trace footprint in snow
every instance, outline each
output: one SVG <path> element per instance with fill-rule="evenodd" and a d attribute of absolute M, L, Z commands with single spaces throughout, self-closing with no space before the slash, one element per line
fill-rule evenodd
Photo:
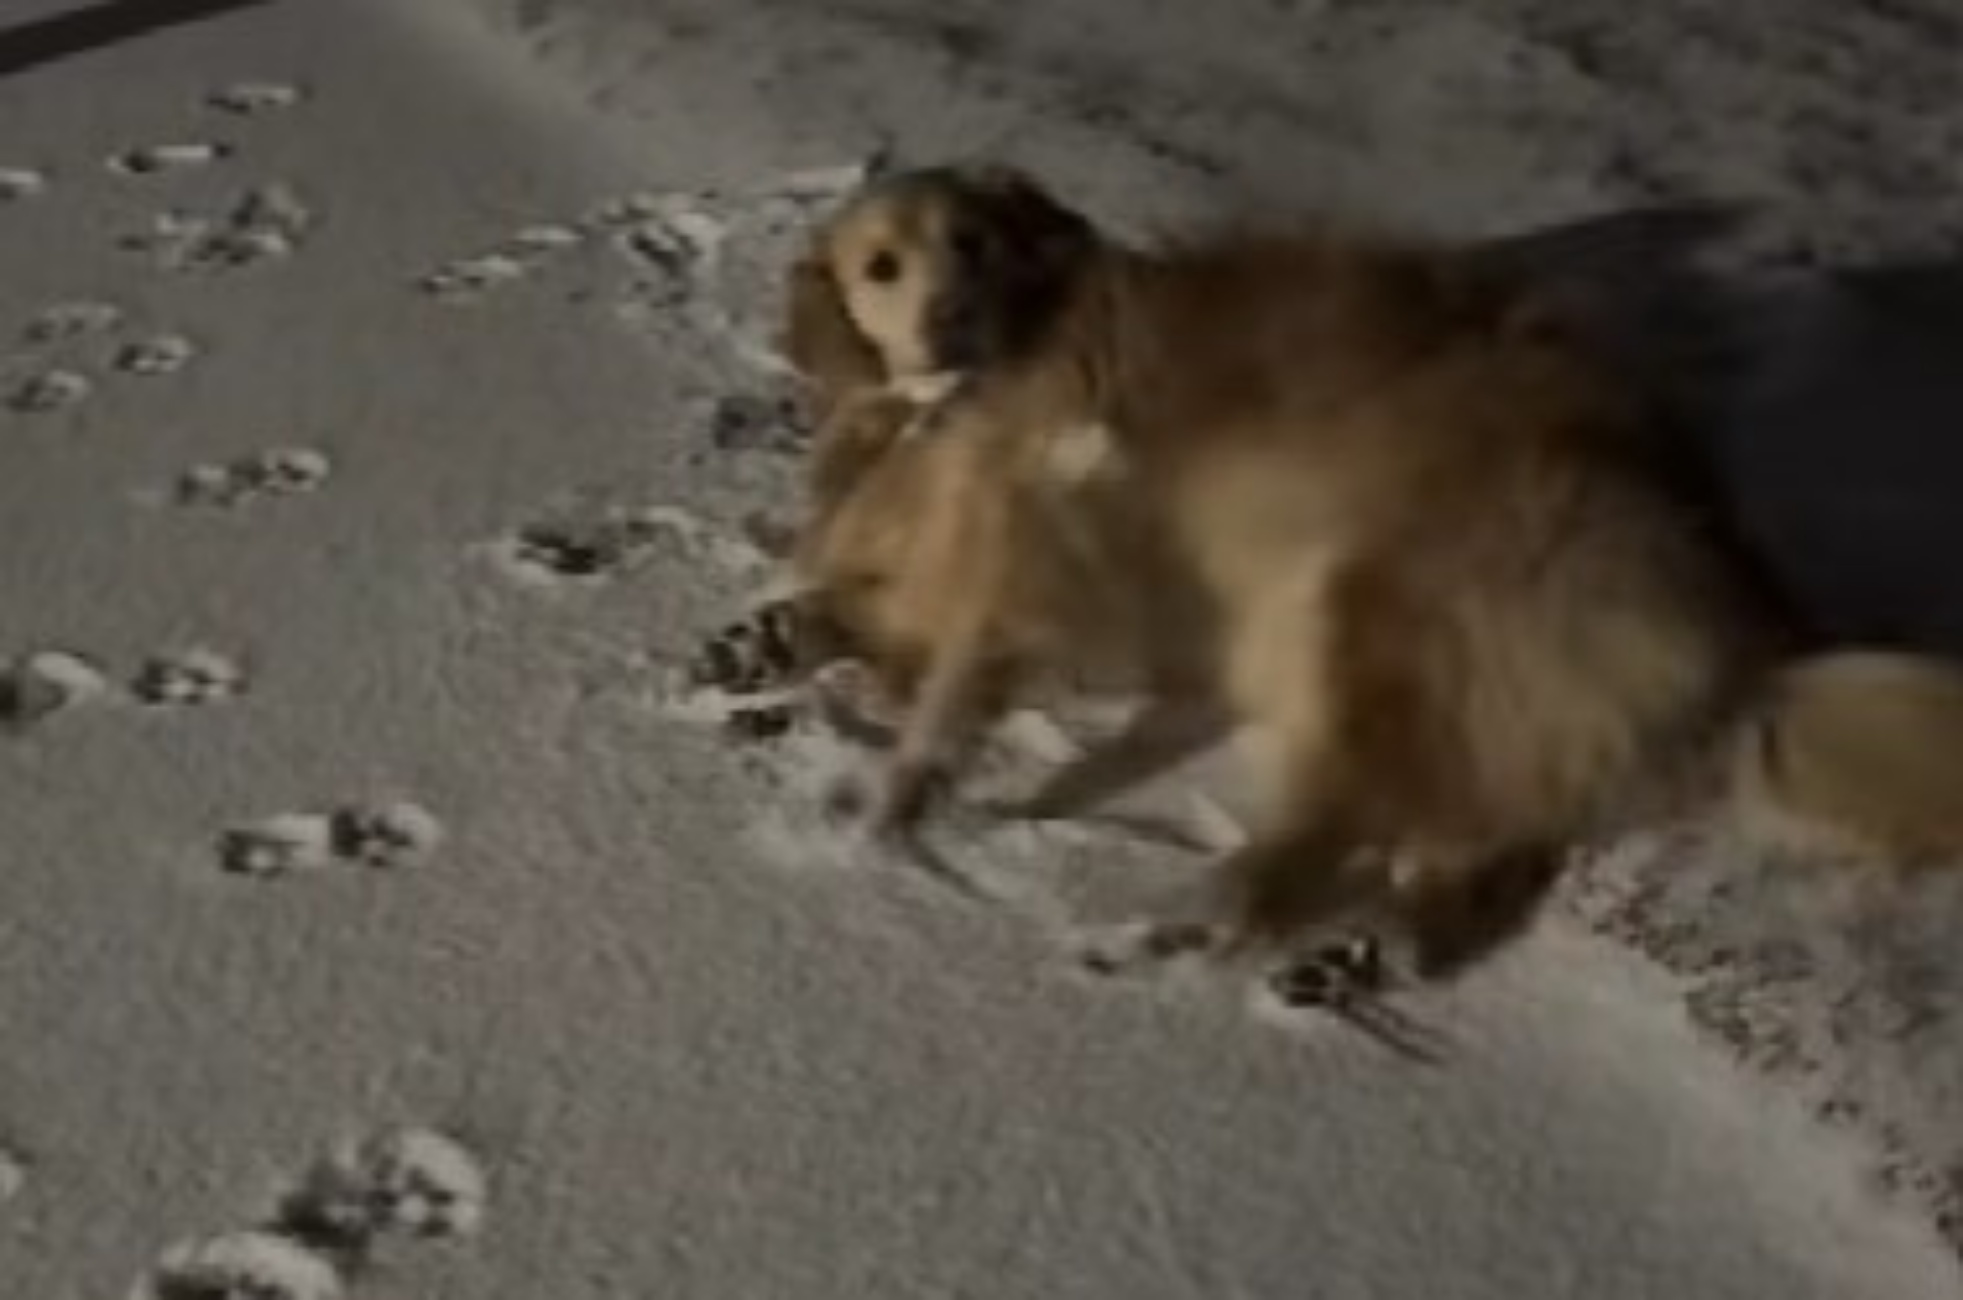
<path fill-rule="evenodd" d="M 49 183 L 45 172 L 32 168 L 7 167 L 0 169 L 0 206 L 40 197 L 48 189 Z"/>
<path fill-rule="evenodd" d="M 771 741 L 786 734 L 798 724 L 800 711 L 794 699 L 807 662 L 822 657 L 821 632 L 811 627 L 805 611 L 790 599 L 764 601 L 742 617 L 722 626 L 699 645 L 683 670 L 683 688 L 690 698 L 682 702 L 688 712 L 719 718 L 727 735 L 742 741 Z"/>
<path fill-rule="evenodd" d="M 701 209 L 702 196 L 679 194 L 635 194 L 612 199 L 569 223 L 547 222 L 526 226 L 486 251 L 451 259 L 419 277 L 416 285 L 423 293 L 447 305 L 468 305 L 527 277 L 551 257 L 585 245 L 593 239 L 608 237 L 618 251 L 656 274 L 660 285 L 643 288 L 641 296 L 670 301 L 695 291 L 702 269 L 713 262 L 715 253 L 727 234 L 723 221 Z"/>
<path fill-rule="evenodd" d="M 608 577 L 627 570 L 638 556 L 652 545 L 654 534 L 629 519 L 601 521 L 592 525 L 564 524 L 530 525 L 520 529 L 511 541 L 510 558 L 515 563 L 552 578 L 578 580 Z"/>
<path fill-rule="evenodd" d="M 217 845 L 219 866 L 227 873 L 258 879 L 273 879 L 339 866 L 361 866 L 381 870 L 395 870 L 421 865 L 434 855 L 445 835 L 443 824 L 423 807 L 405 800 L 375 805 L 351 805 L 329 811 L 284 813 L 224 830 Z"/>
<path fill-rule="evenodd" d="M 123 175 L 137 177 L 206 167 L 226 159 L 232 154 L 231 146 L 221 142 L 197 141 L 196 142 L 166 143 L 132 148 L 113 155 L 104 163 L 110 171 Z"/>
<path fill-rule="evenodd" d="M 386 1131 L 349 1143 L 316 1165 L 282 1202 L 274 1221 L 280 1230 L 324 1253 L 360 1260 L 388 1236 L 430 1239 L 470 1237 L 480 1230 L 488 1208 L 489 1182 L 480 1162 L 470 1150 L 446 1134 L 427 1128 L 406 1127 Z"/>
<path fill-rule="evenodd" d="M 113 363 L 116 369 L 126 374 L 142 377 L 158 377 L 172 375 L 184 369 L 198 355 L 198 348 L 192 340 L 182 334 L 162 333 L 129 343 L 118 352 Z"/>
<path fill-rule="evenodd" d="M 257 879 L 272 879 L 323 869 L 334 861 L 332 820 L 328 815 L 312 813 L 286 813 L 227 829 L 221 834 L 218 844 L 218 864 L 226 873 Z"/>
<path fill-rule="evenodd" d="M 417 283 L 422 292 L 442 303 L 455 305 L 477 301 L 497 289 L 523 278 L 527 269 L 523 260 L 508 253 L 495 252 L 451 261 L 422 276 Z"/>
<path fill-rule="evenodd" d="M 427 861 L 441 844 L 445 828 L 431 813 L 413 802 L 399 801 L 373 806 L 355 806 L 339 810 L 330 815 L 330 841 L 337 861 L 386 871 L 415 866 Z"/>
<path fill-rule="evenodd" d="M 433 1129 L 403 1126 L 351 1142 L 316 1164 L 280 1202 L 267 1222 L 185 1241 L 168 1249 L 132 1290 L 129 1300 L 340 1300 L 347 1289 L 347 1274 L 359 1269 L 386 1239 L 402 1237 L 424 1240 L 473 1236 L 481 1227 L 488 1207 L 489 1181 L 476 1154 L 454 1139 Z"/>
<path fill-rule="evenodd" d="M 64 711 L 102 698 L 109 691 L 107 676 L 92 662 L 80 655 L 62 650 L 39 650 L 0 667 L 0 729 L 16 731 L 26 729 Z"/>
<path fill-rule="evenodd" d="M 153 656 L 140 667 L 131 684 L 130 693 L 138 702 L 157 707 L 185 707 L 205 705 L 232 700 L 243 694 L 247 684 L 247 672 L 236 660 L 213 650 L 198 647 Z"/>
<path fill-rule="evenodd" d="M 628 506 L 587 503 L 566 509 L 522 527 L 485 547 L 497 565 L 518 581 L 537 584 L 594 584 L 623 575 L 665 549 L 733 573 L 755 575 L 768 567 L 769 557 L 747 540 L 727 535 L 689 510 L 666 505 Z"/>
<path fill-rule="evenodd" d="M 251 1228 L 184 1241 L 166 1250 L 153 1268 L 132 1289 L 130 1300 L 338 1300 L 345 1293 L 342 1275 L 331 1261 L 282 1233 Z"/>
<path fill-rule="evenodd" d="M 549 520 L 525 525 L 493 545 L 499 560 L 512 575 L 527 580 L 590 582 L 613 578 L 631 570 L 654 549 L 664 534 L 663 521 L 641 511 L 611 509 L 592 515 Z"/>
<path fill-rule="evenodd" d="M 523 227 L 492 249 L 482 253 L 453 259 L 422 275 L 416 283 L 421 292 L 445 305 L 465 305 L 479 301 L 493 292 L 527 277 L 548 259 L 581 246 L 586 236 L 574 226 L 551 223 L 541 223 Z"/>
<path fill-rule="evenodd" d="M 22 341 L 31 346 L 44 347 L 113 331 L 126 320 L 126 312 L 119 305 L 105 301 L 81 299 L 54 303 L 35 313 L 21 330 Z"/>
<path fill-rule="evenodd" d="M 20 381 L 5 397 L 6 407 L 14 413 L 26 415 L 45 415 L 76 407 L 92 395 L 94 385 L 86 375 L 74 370 L 56 367 L 33 374 Z"/>
<path fill-rule="evenodd" d="M 232 508 L 262 498 L 304 495 L 317 491 L 328 479 L 333 468 L 328 457 L 318 450 L 302 447 L 276 448 L 224 462 L 209 462 L 193 466 L 178 476 L 172 495 L 178 504 L 191 507 Z"/>
<path fill-rule="evenodd" d="M 726 222 L 706 212 L 679 206 L 670 211 L 649 217 L 619 230 L 615 236 L 616 247 L 624 254 L 677 279 L 688 279 L 713 258 L 728 235 Z"/>
<path fill-rule="evenodd" d="M 274 183 L 247 190 L 219 211 L 198 213 L 172 209 L 154 215 L 145 229 L 123 236 L 118 242 L 123 250 L 148 257 L 159 270 L 177 273 L 220 273 L 283 259 L 298 251 L 317 224 L 313 210 L 288 186 Z"/>
<path fill-rule="evenodd" d="M 709 438 L 715 450 L 730 452 L 797 452 L 808 446 L 812 431 L 795 397 L 787 392 L 771 395 L 738 393 L 719 398 L 710 409 L 708 418 Z"/>
<path fill-rule="evenodd" d="M 306 96 L 304 90 L 296 84 L 268 81 L 242 81 L 212 91 L 205 99 L 207 106 L 217 111 L 240 117 L 250 117 L 278 113 L 298 106 Z"/>

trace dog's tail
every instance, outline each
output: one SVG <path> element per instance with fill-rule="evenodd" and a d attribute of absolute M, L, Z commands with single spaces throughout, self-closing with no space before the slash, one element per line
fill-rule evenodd
<path fill-rule="evenodd" d="M 1963 663 L 1910 653 L 1862 650 L 1824 654 L 1799 660 L 1777 673 L 1729 752 L 1728 790 L 1747 826 L 1782 838 L 1792 836 L 1900 867 L 1963 865 Z"/>

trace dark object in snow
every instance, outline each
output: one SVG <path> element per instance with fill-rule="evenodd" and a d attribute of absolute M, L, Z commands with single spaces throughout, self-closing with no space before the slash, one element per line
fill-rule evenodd
<path fill-rule="evenodd" d="M 799 411 L 797 402 L 788 395 L 733 394 L 717 399 L 709 418 L 710 441 L 717 450 L 735 452 L 795 452 L 807 443 L 810 430 Z"/>
<path fill-rule="evenodd" d="M 787 684 L 799 668 L 802 618 L 791 601 L 771 601 L 728 624 L 706 640 L 688 667 L 692 685 L 739 694 L 751 694 Z"/>
<path fill-rule="evenodd" d="M 1270 983 L 1276 994 L 1289 1007 L 1341 1008 L 1382 991 L 1387 981 L 1381 946 L 1373 936 L 1354 936 L 1319 948 L 1274 974 Z"/>

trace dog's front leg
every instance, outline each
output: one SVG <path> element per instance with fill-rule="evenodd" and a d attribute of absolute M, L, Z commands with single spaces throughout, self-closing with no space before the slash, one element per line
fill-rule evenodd
<path fill-rule="evenodd" d="M 993 694 L 984 663 L 987 609 L 963 617 L 931 659 L 905 715 L 872 815 L 872 830 L 881 837 L 906 836 L 922 819 L 938 789 L 946 782 L 979 725 Z"/>

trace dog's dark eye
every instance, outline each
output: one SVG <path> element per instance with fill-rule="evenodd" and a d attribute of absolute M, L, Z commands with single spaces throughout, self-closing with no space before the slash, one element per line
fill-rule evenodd
<path fill-rule="evenodd" d="M 898 257 L 889 250 L 880 250 L 873 253 L 866 261 L 863 272 L 867 280 L 877 284 L 889 284 L 900 278 L 901 266 Z"/>

